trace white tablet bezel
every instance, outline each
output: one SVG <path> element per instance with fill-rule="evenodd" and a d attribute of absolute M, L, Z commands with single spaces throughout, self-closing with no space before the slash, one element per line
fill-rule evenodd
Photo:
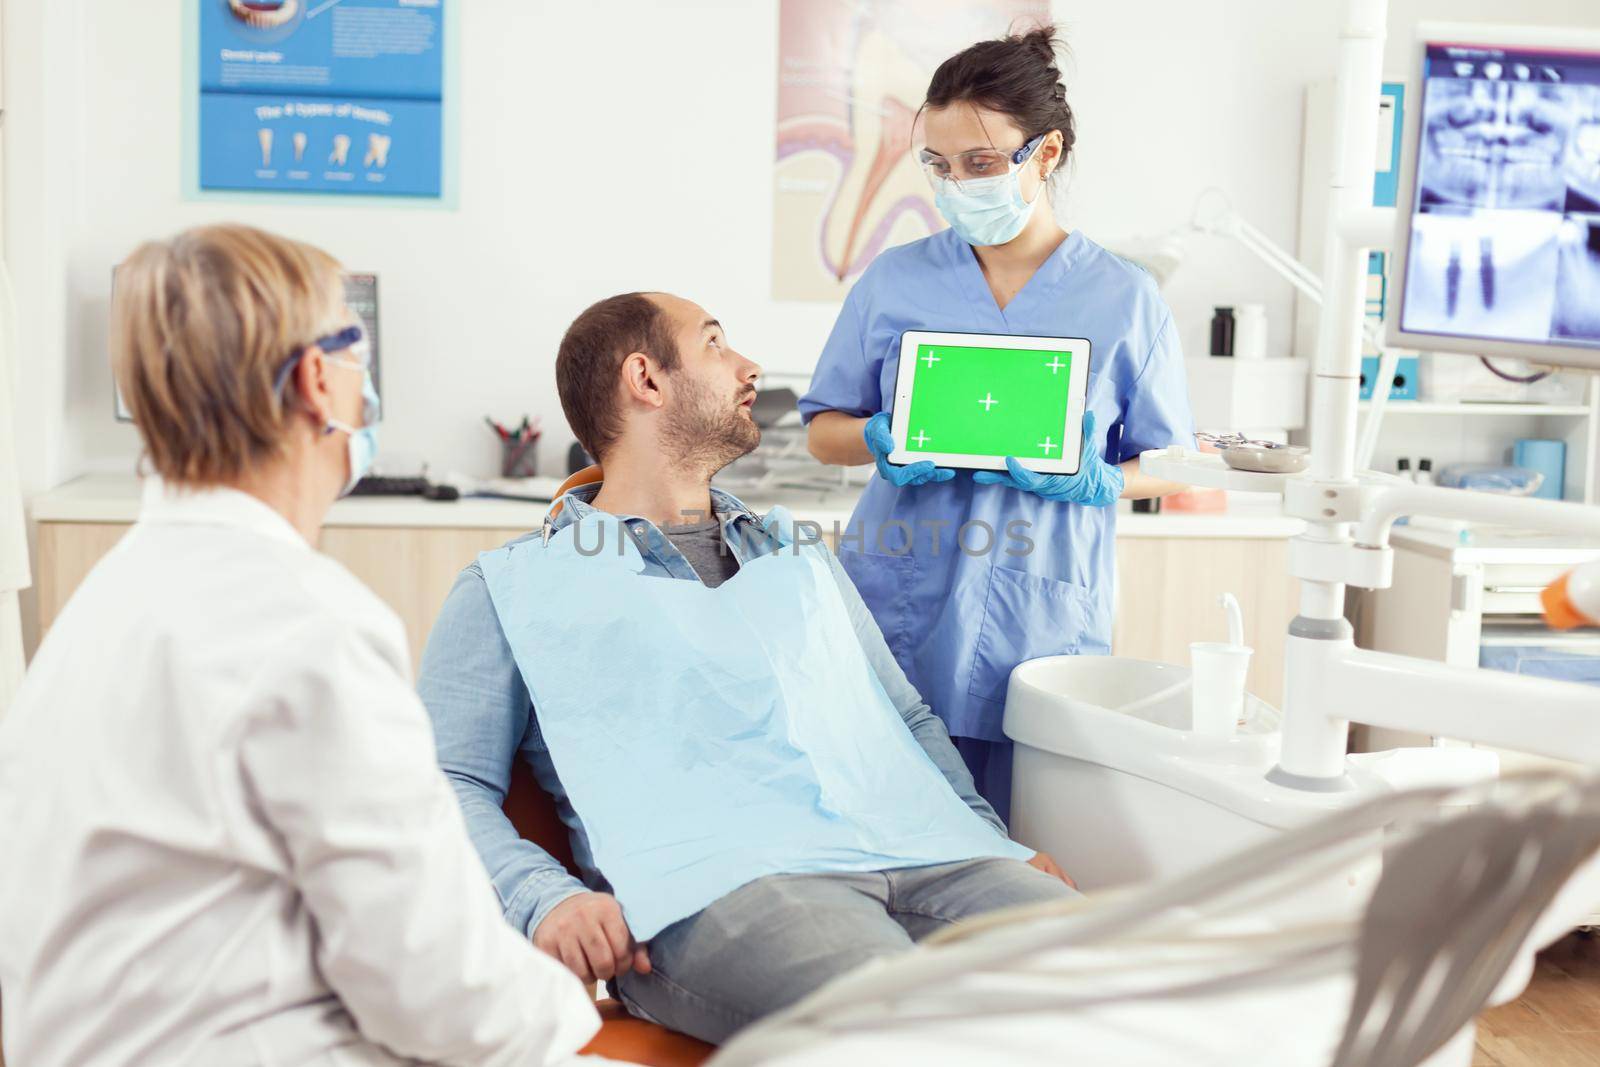
<path fill-rule="evenodd" d="M 910 330 L 902 334 L 890 430 L 897 446 L 888 458 L 890 463 L 901 466 L 928 460 L 940 467 L 970 470 L 1006 471 L 1005 457 L 985 457 L 962 453 L 911 452 L 905 449 L 915 370 L 916 346 L 923 344 L 1047 351 L 1068 351 L 1072 356 L 1069 374 L 1067 414 L 1062 429 L 1063 455 L 1057 459 L 1017 458 L 1026 469 L 1043 474 L 1075 475 L 1081 466 L 1082 423 L 1087 403 L 1087 391 L 1092 345 L 1087 338 L 1042 337 Z"/>

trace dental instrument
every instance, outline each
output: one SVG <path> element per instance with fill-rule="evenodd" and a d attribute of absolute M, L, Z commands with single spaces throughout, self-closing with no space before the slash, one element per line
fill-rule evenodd
<path fill-rule="evenodd" d="M 1305 470 L 1309 464 L 1309 450 L 1301 446 L 1295 446 L 1269 440 L 1247 438 L 1237 432 L 1223 433 L 1200 432 L 1195 435 L 1197 443 L 1211 446 L 1228 467 L 1241 471 L 1274 474 L 1291 474 Z"/>

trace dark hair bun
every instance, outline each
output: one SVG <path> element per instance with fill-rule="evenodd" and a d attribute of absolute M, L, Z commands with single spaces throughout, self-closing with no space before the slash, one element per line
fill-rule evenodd
<path fill-rule="evenodd" d="M 1058 43 L 1057 28 L 1052 24 L 1046 23 L 1020 34 L 1013 34 L 1009 40 L 1023 45 L 1036 55 L 1047 65 L 1059 74 L 1057 47 Z"/>
<path fill-rule="evenodd" d="M 1043 23 L 1023 32 L 977 43 L 941 63 L 931 80 L 923 107 L 937 109 L 964 102 L 1006 115 L 1030 139 L 1058 129 L 1063 135 L 1063 157 L 1069 155 L 1075 144 L 1075 120 L 1061 78 L 1058 61 L 1065 48 L 1053 24 Z"/>

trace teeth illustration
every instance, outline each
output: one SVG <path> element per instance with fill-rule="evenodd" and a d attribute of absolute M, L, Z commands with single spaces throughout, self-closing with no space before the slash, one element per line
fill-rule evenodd
<path fill-rule="evenodd" d="M 296 163 L 302 162 L 304 153 L 307 143 L 307 135 L 303 132 L 295 132 L 292 139 L 294 155 L 294 159 Z"/>
<path fill-rule="evenodd" d="M 298 0 L 228 0 L 228 5 L 235 17 L 253 27 L 260 29 L 269 29 L 284 25 L 291 21 L 298 12 Z"/>
<path fill-rule="evenodd" d="M 273 131 L 268 128 L 262 128 L 257 131 L 262 160 L 262 167 L 267 169 L 271 164 L 271 152 L 273 141 Z"/>
<path fill-rule="evenodd" d="M 392 140 L 390 136 L 369 132 L 367 152 L 363 161 L 363 167 L 386 167 L 387 158 Z"/>
<path fill-rule="evenodd" d="M 347 162 L 351 139 L 347 134 L 336 134 L 333 139 L 334 148 L 329 158 L 329 165 L 344 166 Z"/>

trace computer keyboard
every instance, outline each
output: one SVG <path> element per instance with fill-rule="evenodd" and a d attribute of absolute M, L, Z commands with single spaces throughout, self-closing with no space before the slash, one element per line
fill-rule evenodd
<path fill-rule="evenodd" d="M 429 486 L 425 478 L 418 476 L 387 476 L 369 475 L 360 479 L 352 489 L 350 495 L 355 496 L 423 496 L 427 491 Z"/>

